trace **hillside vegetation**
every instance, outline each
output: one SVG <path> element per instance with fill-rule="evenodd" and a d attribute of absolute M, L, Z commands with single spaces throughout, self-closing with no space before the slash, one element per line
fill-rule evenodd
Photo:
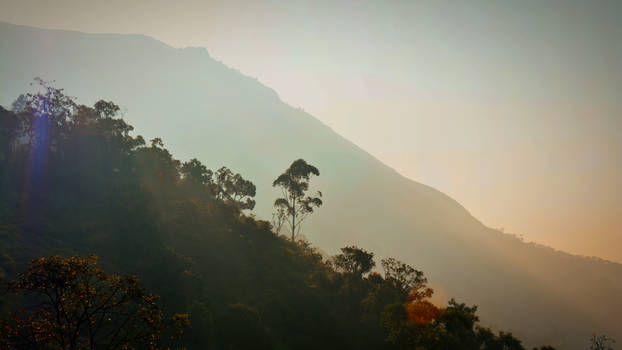
<path fill-rule="evenodd" d="M 29 260 L 42 256 L 51 256 L 34 262 L 32 273 L 69 266 L 79 272 L 93 263 L 92 258 L 67 260 L 50 255 L 98 254 L 102 267 L 116 273 L 137 275 L 147 287 L 161 295 L 160 303 L 164 312 L 188 314 L 191 325 L 175 346 L 193 349 L 415 349 L 523 349 L 520 342 L 509 333 L 497 333 L 479 326 L 475 308 L 453 301 L 444 307 L 435 306 L 429 299 L 432 294 L 423 273 L 395 259 L 382 259 L 382 274 L 371 271 L 376 264 L 373 253 L 357 247 L 344 247 L 334 258 L 326 259 L 307 243 L 276 235 L 269 223 L 247 214 L 254 192 L 252 183 L 224 168 L 214 173 L 194 159 L 183 163 L 173 158 L 157 137 L 147 144 L 141 136 L 131 136 L 132 127 L 117 116 L 120 109 L 112 102 L 99 101 L 92 107 L 77 104 L 61 91 L 42 82 L 43 93 L 20 96 L 9 110 L 0 107 L 0 271 L 4 280 L 13 279 Z M 6 316 L 20 307 L 21 300 L 6 294 L 2 299 L 2 313 Z M 64 278 L 53 283 L 62 286 L 76 275 L 70 268 Z M 117 281 L 94 270 L 102 281 Z M 12 283 L 26 289 L 31 284 Z M 55 320 L 49 317 L 50 329 L 54 326 Z M 43 332 L 53 338 L 54 330 Z M 5 333 L 3 340 L 14 339 Z"/>

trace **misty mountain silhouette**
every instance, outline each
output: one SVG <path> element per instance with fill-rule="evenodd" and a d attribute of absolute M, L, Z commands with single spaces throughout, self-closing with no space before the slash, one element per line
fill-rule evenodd
<path fill-rule="evenodd" d="M 273 90 L 215 60 L 202 48 L 176 49 L 143 35 L 92 34 L 42 29 L 0 23 L 0 105 L 8 106 L 21 93 L 33 89 L 28 84 L 37 76 L 65 89 L 66 94 L 78 97 L 79 103 L 90 104 L 101 98 L 114 101 L 125 110 L 125 118 L 148 139 L 159 135 L 176 157 L 184 160 L 196 156 L 211 169 L 225 165 L 257 184 L 257 216 L 269 220 L 276 194 L 270 184 L 294 159 L 303 158 L 320 168 L 321 176 L 312 181 L 323 192 L 325 205 L 305 223 L 304 235 L 319 248 L 331 254 L 346 245 L 355 244 L 382 256 L 395 256 L 424 271 L 440 295 L 452 296 L 463 302 L 478 305 L 483 324 L 511 331 L 529 345 L 546 343 L 568 349 L 584 349 L 592 332 L 604 333 L 622 341 L 622 265 L 598 259 L 575 256 L 542 246 L 526 243 L 515 237 L 486 227 L 455 201 L 437 190 L 405 178 L 303 111 L 286 105 Z"/>

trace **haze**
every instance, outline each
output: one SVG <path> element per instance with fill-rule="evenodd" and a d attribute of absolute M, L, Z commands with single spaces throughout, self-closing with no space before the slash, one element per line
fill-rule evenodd
<path fill-rule="evenodd" d="M 0 1 L 0 21 L 42 27 L 93 32 L 146 34 L 175 47 L 205 46 L 214 57 L 275 89 L 284 101 L 305 110 L 406 176 L 434 187 L 456 199 L 486 225 L 523 235 L 527 239 L 575 253 L 622 261 L 622 138 L 618 135 L 622 129 L 622 3 L 614 1 L 587 2 L 575 1 L 472 2 L 468 5 L 445 2 L 332 2 L 272 1 L 264 2 L 146 1 Z"/>

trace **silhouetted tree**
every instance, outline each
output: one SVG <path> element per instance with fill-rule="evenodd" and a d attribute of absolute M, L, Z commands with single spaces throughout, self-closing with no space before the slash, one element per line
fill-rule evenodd
<path fill-rule="evenodd" d="M 337 269 L 360 277 L 364 274 L 368 273 L 375 265 L 373 258 L 374 254 L 363 249 L 353 246 L 350 246 L 341 248 L 342 253 L 333 257 L 332 262 Z"/>
<path fill-rule="evenodd" d="M 184 178 L 190 181 L 194 181 L 200 184 L 206 185 L 210 186 L 213 182 L 212 175 L 213 177 L 213 172 L 195 158 L 183 163 L 180 170 Z"/>
<path fill-rule="evenodd" d="M 387 306 L 382 317 L 382 323 L 388 333 L 387 340 L 402 349 L 417 349 L 440 350 L 450 349 L 465 350 L 524 350 L 521 342 L 510 333 L 501 332 L 497 335 L 487 328 L 481 328 L 478 324 L 479 319 L 476 315 L 477 306 L 469 307 L 463 303 L 459 303 L 452 299 L 444 310 L 438 309 L 423 322 L 417 322 L 422 320 L 419 314 L 414 320 L 408 309 L 408 304 L 404 305 L 398 303 Z M 541 349 L 551 349 L 549 346 Z"/>
<path fill-rule="evenodd" d="M 292 242 L 296 235 L 300 233 L 301 224 L 310 213 L 313 213 L 314 209 L 322 205 L 321 192 L 317 191 L 317 197 L 313 197 L 308 195 L 310 177 L 313 175 L 319 176 L 319 171 L 315 166 L 308 164 L 304 159 L 298 159 L 293 162 L 288 169 L 273 182 L 273 187 L 280 187 L 284 196 L 276 199 L 274 203 L 276 210 L 276 227 L 280 229 L 284 220 L 290 230 Z"/>
<path fill-rule="evenodd" d="M 405 297 L 410 294 L 415 293 L 432 294 L 431 289 L 426 287 L 427 280 L 424 276 L 423 272 L 415 269 L 407 264 L 393 258 L 389 258 L 381 260 L 381 265 L 384 271 L 384 277 L 386 281 L 393 284 Z"/>
<path fill-rule="evenodd" d="M 215 194 L 217 198 L 229 203 L 233 205 L 240 210 L 248 209 L 251 210 L 255 207 L 255 202 L 252 198 L 256 195 L 256 186 L 250 181 L 243 178 L 239 173 L 235 174 L 229 169 L 225 167 L 221 167 L 215 174 Z"/>

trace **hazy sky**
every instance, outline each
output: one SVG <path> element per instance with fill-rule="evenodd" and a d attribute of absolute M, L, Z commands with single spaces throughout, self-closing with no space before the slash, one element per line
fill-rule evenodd
<path fill-rule="evenodd" d="M 139 1 L 0 0 L 0 20 L 12 23 L 89 32 L 148 34 L 174 47 L 205 46 L 212 56 L 275 89 L 284 101 L 309 112 L 340 133 L 408 177 L 435 187 L 456 199 L 484 223 L 560 249 L 622 261 L 622 1 L 328 1 Z"/>

